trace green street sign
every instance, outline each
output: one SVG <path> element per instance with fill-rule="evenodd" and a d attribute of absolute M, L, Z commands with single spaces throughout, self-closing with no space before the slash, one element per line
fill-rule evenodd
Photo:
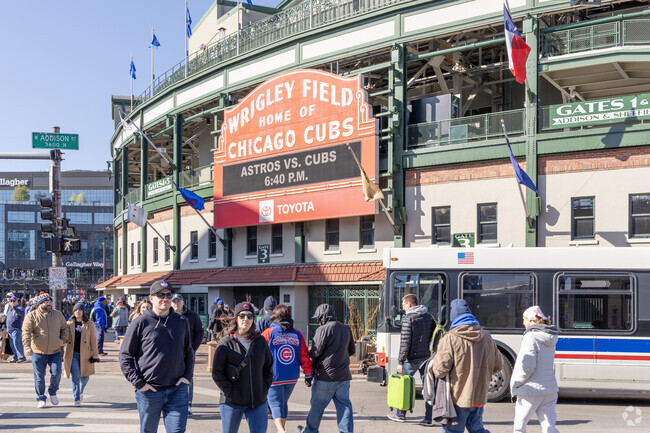
<path fill-rule="evenodd" d="M 79 139 L 78 134 L 48 133 L 42 132 L 32 132 L 32 148 L 59 149 L 79 150 Z"/>
<path fill-rule="evenodd" d="M 638 95 L 633 95 L 563 104 L 553 105 L 549 107 L 549 128 L 562 128 L 607 123 L 631 121 L 650 117 L 650 94 L 640 94 Z"/>
<path fill-rule="evenodd" d="M 453 242 L 452 247 L 469 248 L 473 248 L 475 245 L 475 233 L 454 233 L 453 236 Z"/>
<path fill-rule="evenodd" d="M 258 263 L 262 264 L 266 263 L 270 263 L 270 244 L 264 244 L 262 245 L 258 245 L 258 249 L 257 253 Z"/>

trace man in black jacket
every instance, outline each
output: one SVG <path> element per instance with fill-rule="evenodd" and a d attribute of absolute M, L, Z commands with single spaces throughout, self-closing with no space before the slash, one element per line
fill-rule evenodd
<path fill-rule="evenodd" d="M 189 391 L 189 384 L 192 379 L 194 361 L 189 321 L 183 316 L 174 312 L 171 307 L 172 287 L 165 280 L 158 280 L 151 285 L 149 298 L 152 303 L 152 309 L 144 311 L 142 315 L 135 319 L 128 328 L 120 350 L 119 359 L 122 372 L 136 389 L 136 398 L 140 419 L 141 433 L 157 432 L 161 413 L 163 414 L 165 427 L 168 432 L 185 432 L 188 413 Z"/>
<path fill-rule="evenodd" d="M 353 409 L 349 396 L 351 376 L 349 365 L 350 356 L 355 355 L 355 344 L 350 328 L 337 321 L 332 305 L 326 304 L 320 304 L 317 308 L 313 317 L 321 325 L 316 331 L 310 351 L 310 355 L 314 369 L 314 376 L 310 406 L 306 427 L 298 426 L 298 433 L 318 433 L 319 426 L 325 409 L 333 399 L 336 406 L 338 429 L 341 433 L 353 433 Z"/>
<path fill-rule="evenodd" d="M 435 326 L 433 318 L 428 312 L 424 305 L 418 305 L 418 300 L 416 294 L 407 294 L 402 299 L 402 307 L 405 312 L 401 327 L 400 344 L 398 359 L 397 373 L 408 374 L 412 376 L 419 370 L 423 382 L 426 374 L 425 370 L 426 362 L 431 354 L 429 348 Z M 429 403 L 425 403 L 425 416 L 419 425 L 432 425 L 432 407 Z M 399 422 L 405 422 L 406 411 L 397 410 L 396 415 L 388 414 L 389 419 Z"/>
<path fill-rule="evenodd" d="M 174 294 L 172 301 L 174 311 L 184 316 L 189 321 L 190 327 L 193 358 L 203 340 L 204 332 L 202 323 L 199 315 L 189 309 L 185 306 L 183 297 L 179 294 Z M 189 388 L 189 400 L 188 415 L 192 415 L 193 387 L 193 380 L 191 380 Z"/>

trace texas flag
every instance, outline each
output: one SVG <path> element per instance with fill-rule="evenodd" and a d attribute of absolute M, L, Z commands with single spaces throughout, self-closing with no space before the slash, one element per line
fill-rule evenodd
<path fill-rule="evenodd" d="M 513 21 L 506 3 L 504 3 L 504 27 L 509 63 L 509 68 L 515 77 L 517 82 L 523 84 L 526 79 L 526 62 L 531 49 L 525 42 Z"/>

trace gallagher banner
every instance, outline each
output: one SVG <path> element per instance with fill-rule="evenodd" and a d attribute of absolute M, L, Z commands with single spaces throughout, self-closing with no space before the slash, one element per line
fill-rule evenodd
<path fill-rule="evenodd" d="M 226 111 L 217 149 L 214 153 L 214 228 L 221 228 L 375 214 L 376 202 L 364 202 L 360 171 L 347 144 L 353 149 L 366 172 L 376 183 L 378 154 L 375 120 L 370 117 L 370 107 L 366 101 L 366 92 L 362 89 L 360 76 L 347 78 L 317 70 L 296 70 L 279 75 L 261 84 L 237 105 Z"/>

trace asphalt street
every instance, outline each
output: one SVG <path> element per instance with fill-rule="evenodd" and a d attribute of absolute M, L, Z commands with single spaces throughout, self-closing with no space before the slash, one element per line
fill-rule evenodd
<path fill-rule="evenodd" d="M 61 403 L 57 406 L 48 405 L 46 409 L 37 409 L 32 374 L 25 372 L 9 372 L 0 366 L 0 430 L 11 432 L 100 432 L 120 433 L 139 432 L 138 418 L 133 389 L 120 374 L 113 373 L 93 375 L 85 391 L 83 406 L 74 408 L 70 382 L 63 377 L 58 395 Z M 650 432 L 650 405 L 646 402 L 638 402 L 591 400 L 561 400 L 558 408 L 559 430 L 564 433 L 615 432 Z M 414 415 L 409 414 L 407 423 L 397 423 L 387 420 L 386 388 L 356 378 L 352 383 L 351 391 L 355 417 L 355 431 L 377 433 L 441 431 L 439 428 L 424 428 L 416 425 L 423 412 L 423 402 L 418 399 Z M 218 407 L 218 390 L 208 375 L 201 373 L 195 380 L 194 414 L 188 421 L 188 432 L 221 431 Z M 485 411 L 485 425 L 493 433 L 511 432 L 514 404 L 507 402 L 494 404 L 488 404 Z M 295 432 L 296 426 L 304 423 L 308 411 L 310 391 L 301 381 L 293 393 L 289 407 L 288 432 Z M 322 432 L 337 432 L 335 409 L 332 404 L 326 412 L 321 428 Z M 542 432 L 539 424 L 535 421 L 530 424 L 529 432 Z M 270 419 L 268 432 L 276 431 Z M 244 422 L 239 432 L 248 432 Z M 160 432 L 165 431 L 161 424 Z"/>

